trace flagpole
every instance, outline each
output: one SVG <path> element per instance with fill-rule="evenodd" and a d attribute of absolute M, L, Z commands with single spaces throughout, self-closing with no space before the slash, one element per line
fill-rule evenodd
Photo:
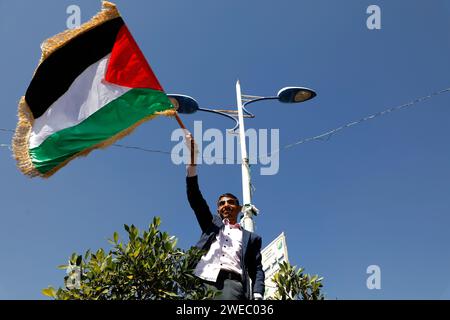
<path fill-rule="evenodd" d="M 190 163 L 191 165 L 195 165 L 195 147 L 194 149 L 195 143 L 193 138 L 191 141 L 191 145 L 190 156 L 191 154 Z M 178 112 L 175 112 L 175 117 L 180 127 L 184 130 L 186 136 L 189 132 L 182 121 L 178 114 Z"/>

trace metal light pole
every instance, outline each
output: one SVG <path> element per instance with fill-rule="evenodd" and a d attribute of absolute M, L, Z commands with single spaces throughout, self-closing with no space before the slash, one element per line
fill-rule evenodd
<path fill-rule="evenodd" d="M 244 215 L 241 220 L 241 224 L 243 228 L 251 232 L 254 232 L 254 225 L 253 216 L 254 210 L 258 210 L 251 205 L 251 181 L 249 163 L 247 152 L 245 135 L 245 131 L 243 111 L 242 97 L 240 84 L 239 79 L 236 84 L 237 105 L 238 111 L 239 132 L 241 153 L 242 161 L 241 167 L 242 171 L 242 179 L 243 201 L 243 207 L 242 211 Z"/>

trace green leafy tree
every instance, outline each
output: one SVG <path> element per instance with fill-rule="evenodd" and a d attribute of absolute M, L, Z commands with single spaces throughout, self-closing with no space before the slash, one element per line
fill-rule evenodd
<path fill-rule="evenodd" d="M 292 266 L 286 262 L 280 263 L 280 270 L 273 276 L 272 280 L 275 284 L 277 288 L 273 299 L 278 300 L 324 300 L 324 296 L 321 290 L 323 286 L 322 282 L 323 278 L 316 275 L 312 276 L 304 273 L 303 267 L 297 270 L 297 266 Z"/>
<path fill-rule="evenodd" d="M 83 255 L 73 254 L 70 259 L 69 264 L 58 267 L 66 270 L 68 275 L 64 278 L 65 286 L 56 290 L 52 286 L 41 291 L 44 295 L 62 300 L 75 299 L 104 300 L 149 300 L 172 299 L 176 300 L 187 299 L 208 299 L 214 296 L 215 292 L 207 289 L 198 278 L 193 275 L 193 268 L 203 252 L 195 248 L 184 251 L 176 247 L 176 239 L 159 230 L 160 218 L 155 217 L 148 230 L 142 233 L 134 226 L 124 226 L 129 238 L 128 243 L 119 242 L 119 235 L 114 231 L 113 238 L 108 241 L 114 246 L 107 254 L 102 248 L 93 253 L 89 250 Z"/>

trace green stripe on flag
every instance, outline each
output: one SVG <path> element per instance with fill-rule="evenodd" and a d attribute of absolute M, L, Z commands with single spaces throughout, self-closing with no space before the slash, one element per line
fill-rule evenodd
<path fill-rule="evenodd" d="M 93 114 L 82 122 L 72 127 L 67 128 L 57 132 L 48 137 L 42 144 L 35 148 L 29 150 L 30 156 L 34 165 L 38 171 L 44 174 L 51 170 L 78 153 L 88 149 L 109 139 L 143 119 L 154 114 L 156 112 L 170 109 L 172 105 L 164 92 L 148 89 L 132 89 L 115 100 L 109 103 Z"/>

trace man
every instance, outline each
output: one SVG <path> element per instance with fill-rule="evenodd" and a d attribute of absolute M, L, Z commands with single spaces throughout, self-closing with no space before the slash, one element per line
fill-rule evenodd
<path fill-rule="evenodd" d="M 220 196 L 217 202 L 217 216 L 212 214 L 199 189 L 197 172 L 195 164 L 188 164 L 187 169 L 187 195 L 189 203 L 195 214 L 203 234 L 196 246 L 206 251 L 194 270 L 195 275 L 203 279 L 207 286 L 214 288 L 220 292 L 216 299 L 229 300 L 237 300 L 262 299 L 264 292 L 264 274 L 261 261 L 261 237 L 244 229 L 236 222 L 242 207 L 240 206 L 239 201 L 234 195 L 227 193 Z M 188 132 L 186 139 L 188 147 L 195 154 L 192 136 Z M 251 286 L 249 278 L 252 282 Z"/>

